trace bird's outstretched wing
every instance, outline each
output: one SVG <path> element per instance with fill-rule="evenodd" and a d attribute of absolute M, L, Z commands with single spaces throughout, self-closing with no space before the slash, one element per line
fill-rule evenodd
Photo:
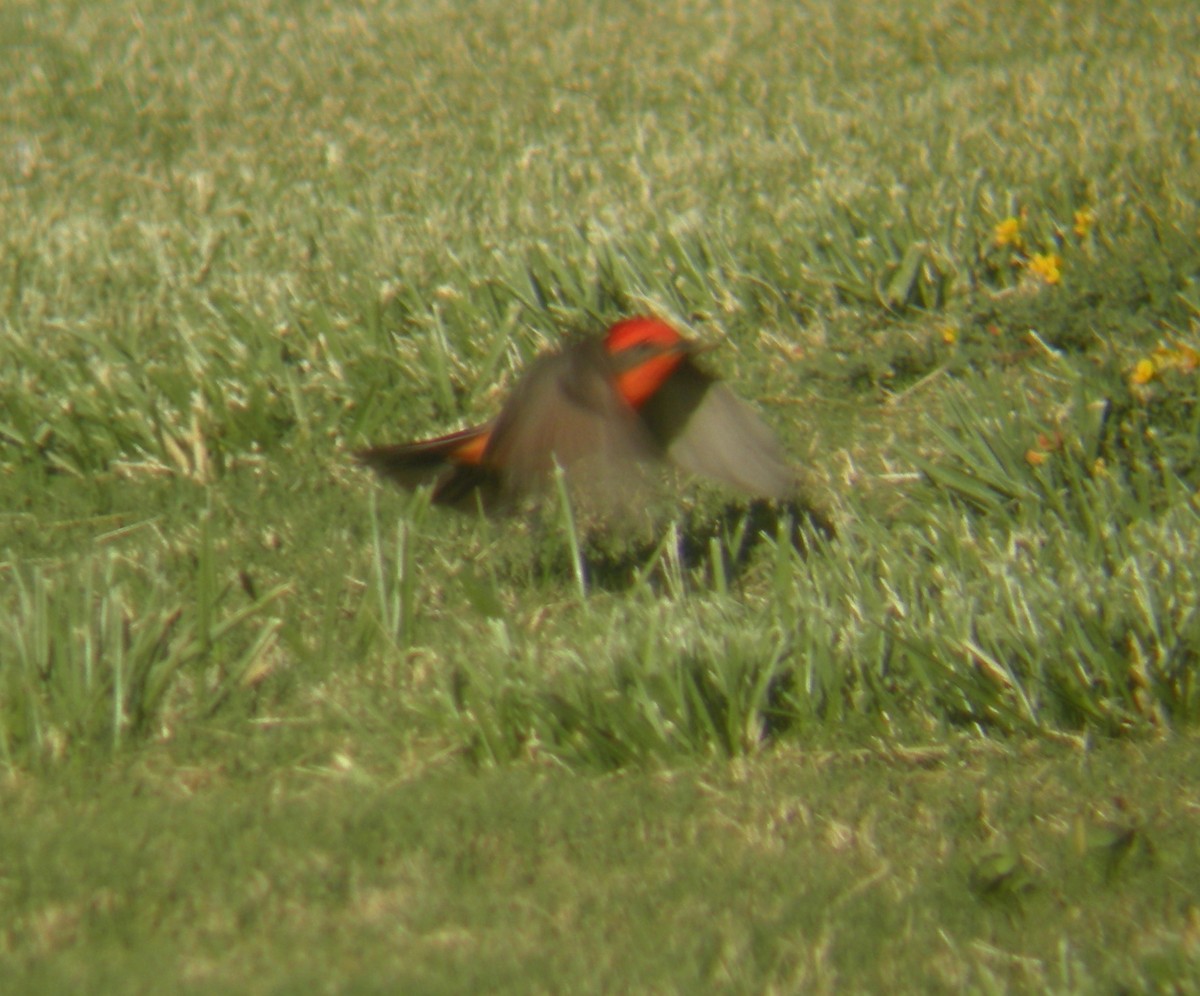
<path fill-rule="evenodd" d="M 639 414 L 655 441 L 665 450 L 670 460 L 687 472 L 718 481 L 757 497 L 783 499 L 796 494 L 797 478 L 774 434 L 751 408 L 722 383 L 688 359 L 683 361 L 654 395 L 643 406 Z"/>

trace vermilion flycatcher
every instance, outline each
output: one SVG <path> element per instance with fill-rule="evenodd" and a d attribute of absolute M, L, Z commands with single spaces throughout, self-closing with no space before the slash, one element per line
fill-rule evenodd
<path fill-rule="evenodd" d="M 649 461 L 667 461 L 686 471 L 725 483 L 751 496 L 784 499 L 796 494 L 797 479 L 774 435 L 756 414 L 720 381 L 693 362 L 699 347 L 660 319 L 636 316 L 614 324 L 603 337 L 586 338 L 540 357 L 530 366 L 493 422 L 425 441 L 368 448 L 357 453 L 358 460 L 407 489 L 432 484 L 432 502 L 467 510 L 481 508 L 489 514 L 511 510 L 520 500 L 545 488 L 557 462 L 577 492 L 601 493 L 601 503 L 608 504 Z"/>

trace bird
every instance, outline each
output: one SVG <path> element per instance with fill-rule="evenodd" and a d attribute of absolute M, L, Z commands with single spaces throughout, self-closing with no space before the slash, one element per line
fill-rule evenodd
<path fill-rule="evenodd" d="M 558 465 L 577 495 L 603 510 L 628 506 L 646 474 L 659 463 L 724 484 L 752 498 L 784 500 L 795 494 L 798 479 L 775 435 L 747 403 L 695 360 L 707 348 L 656 317 L 638 316 L 617 321 L 604 334 L 580 338 L 535 359 L 492 421 L 422 441 L 369 447 L 353 454 L 360 463 L 407 490 L 431 485 L 432 504 L 497 516 L 519 509 L 525 500 L 547 493 Z"/>

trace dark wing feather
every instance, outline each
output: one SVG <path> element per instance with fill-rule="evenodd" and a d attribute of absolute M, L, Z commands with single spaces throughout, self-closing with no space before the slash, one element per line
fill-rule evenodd
<path fill-rule="evenodd" d="M 672 461 L 687 472 L 719 481 L 755 496 L 780 499 L 795 495 L 798 480 L 775 436 L 751 408 L 722 383 L 688 360 L 684 360 L 640 412 L 644 424 Z"/>

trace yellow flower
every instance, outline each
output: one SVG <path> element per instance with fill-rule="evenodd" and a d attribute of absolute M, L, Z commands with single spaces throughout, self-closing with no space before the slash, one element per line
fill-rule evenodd
<path fill-rule="evenodd" d="M 1153 380 L 1156 374 L 1156 365 L 1151 359 L 1143 358 L 1136 365 L 1131 378 L 1133 385 L 1142 386 Z"/>
<path fill-rule="evenodd" d="M 1186 344 L 1175 341 L 1173 349 L 1163 349 L 1163 365 L 1180 371 L 1184 373 L 1193 373 L 1200 365 L 1200 352 Z"/>
<path fill-rule="evenodd" d="M 1200 351 L 1184 343 L 1174 342 L 1171 346 L 1161 345 L 1155 348 L 1148 357 L 1139 361 L 1135 368 L 1133 378 L 1135 383 L 1143 384 L 1167 370 L 1176 370 L 1185 374 L 1190 374 L 1200 368 Z"/>
<path fill-rule="evenodd" d="M 1034 255 L 1029 259 L 1028 266 L 1029 270 L 1048 284 L 1055 285 L 1061 282 L 1062 259 L 1057 253 L 1040 253 Z"/>
<path fill-rule="evenodd" d="M 1010 216 L 996 225 L 994 231 L 994 240 L 997 247 L 1002 247 L 1010 246 L 1019 251 L 1023 246 L 1023 238 L 1021 234 L 1021 223 L 1018 218 Z"/>
<path fill-rule="evenodd" d="M 957 326 L 952 324 L 947 324 L 941 327 L 941 335 L 943 342 L 949 345 L 954 345 L 957 341 L 959 337 L 959 330 Z"/>
<path fill-rule="evenodd" d="M 1056 431 L 1051 434 L 1041 433 L 1037 435 L 1035 445 L 1027 450 L 1025 454 L 1026 461 L 1032 466 L 1039 466 L 1043 464 L 1049 459 L 1050 455 L 1063 449 L 1066 441 L 1062 431 Z"/>
<path fill-rule="evenodd" d="M 1096 213 L 1090 208 L 1086 208 L 1077 209 L 1074 213 L 1074 222 L 1073 229 L 1076 236 L 1080 239 L 1084 239 L 1090 233 L 1096 222 Z"/>

